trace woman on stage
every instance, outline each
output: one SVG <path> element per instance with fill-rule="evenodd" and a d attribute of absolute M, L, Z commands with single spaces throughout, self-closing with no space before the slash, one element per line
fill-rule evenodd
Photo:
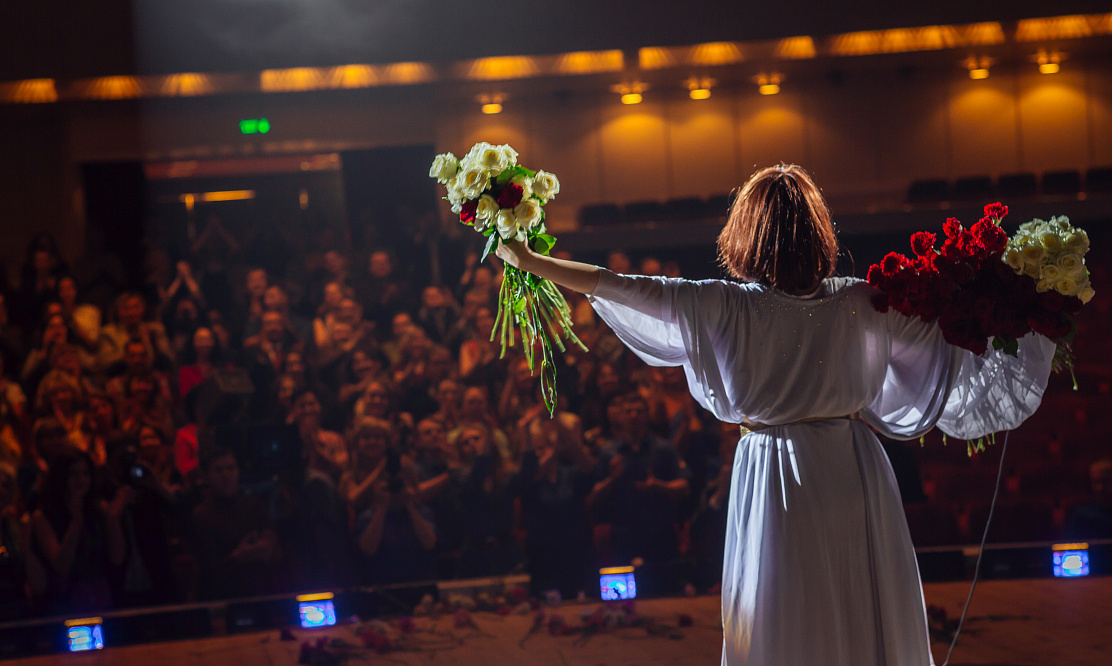
<path fill-rule="evenodd" d="M 936 425 L 952 437 L 967 439 L 1016 427 L 1039 407 L 1056 346 L 1034 333 L 1021 339 L 1017 358 L 991 350 L 983 357 L 946 344 L 938 327 L 894 312 L 878 313 L 869 300 L 876 292 L 864 281 L 833 276 L 838 247 L 828 208 L 810 177 L 796 165 L 782 165 L 757 171 L 741 189 L 717 244 L 723 266 L 742 282 L 624 276 L 590 265 L 540 256 L 519 243 L 500 246 L 498 256 L 512 265 L 589 296 L 594 308 L 626 345 L 651 366 L 683 366 L 692 396 L 720 420 L 741 424 L 742 435 L 734 460 L 722 581 L 723 665 L 919 666 L 933 663 L 917 566 L 895 478 L 873 430 L 894 438 L 915 439 Z"/>

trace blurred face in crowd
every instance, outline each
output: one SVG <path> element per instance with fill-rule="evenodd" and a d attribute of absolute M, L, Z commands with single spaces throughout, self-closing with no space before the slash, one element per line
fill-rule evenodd
<path fill-rule="evenodd" d="M 489 338 L 489 334 L 492 330 L 494 325 L 495 319 L 493 311 L 488 307 L 483 306 L 478 309 L 475 316 L 475 327 L 481 337 Z"/>
<path fill-rule="evenodd" d="M 284 311 L 288 304 L 288 299 L 284 291 L 276 284 L 266 288 L 263 297 L 263 301 L 264 307 L 268 310 Z"/>
<path fill-rule="evenodd" d="M 130 395 L 141 404 L 146 405 L 150 403 L 154 395 L 154 385 L 150 378 L 144 377 L 133 377 L 130 382 Z"/>
<path fill-rule="evenodd" d="M 128 297 L 122 301 L 119 307 L 118 313 L 120 324 L 129 328 L 137 326 L 141 323 L 144 310 L 144 304 L 143 300 L 140 296 L 134 295 Z"/>
<path fill-rule="evenodd" d="M 192 341 L 195 350 L 199 359 L 208 359 L 215 346 L 215 337 L 212 331 L 206 327 L 201 327 L 195 330 Z"/>
<path fill-rule="evenodd" d="M 445 443 L 445 432 L 443 426 L 437 421 L 431 419 L 427 419 L 420 422 L 417 427 L 417 436 L 415 448 L 420 452 L 428 453 L 442 450 Z"/>
<path fill-rule="evenodd" d="M 514 376 L 515 384 L 519 387 L 528 386 L 533 380 L 533 373 L 526 359 L 521 359 L 514 367 Z"/>
<path fill-rule="evenodd" d="M 627 255 L 621 252 L 611 252 L 608 257 L 607 266 L 613 272 L 621 274 L 629 274 L 632 266 L 631 261 Z"/>
<path fill-rule="evenodd" d="M 260 331 L 263 338 L 272 343 L 276 343 L 281 340 L 284 327 L 282 315 L 279 312 L 269 311 L 263 314 L 261 322 L 261 327 Z"/>
<path fill-rule="evenodd" d="M 662 274 L 662 265 L 660 261 L 654 257 L 646 257 L 641 261 L 640 268 L 640 273 L 643 275 L 650 275 L 654 276 Z"/>
<path fill-rule="evenodd" d="M 352 369 L 357 378 L 361 379 L 369 376 L 373 376 L 382 371 L 382 365 L 380 361 L 374 357 L 361 350 L 355 350 L 352 355 Z"/>
<path fill-rule="evenodd" d="M 80 358 L 76 349 L 71 348 L 67 348 L 58 354 L 55 367 L 62 372 L 77 378 L 81 371 Z"/>
<path fill-rule="evenodd" d="M 377 279 L 384 279 L 390 276 L 392 269 L 392 264 L 388 253 L 381 251 L 376 251 L 371 253 L 368 266 L 370 274 Z"/>
<path fill-rule="evenodd" d="M 471 289 L 465 294 L 461 313 L 464 319 L 470 322 L 474 320 L 480 308 L 484 307 L 487 303 L 487 299 L 484 293 L 475 289 Z"/>
<path fill-rule="evenodd" d="M 490 269 L 484 266 L 480 266 L 473 271 L 472 284 L 473 288 L 489 293 L 494 282 L 494 276 Z"/>
<path fill-rule="evenodd" d="M 264 269 L 251 269 L 246 276 L 246 288 L 249 295 L 253 300 L 262 298 L 267 288 L 267 275 Z"/>
<path fill-rule="evenodd" d="M 381 418 L 386 417 L 389 409 L 389 395 L 385 387 L 381 384 L 377 382 L 372 382 L 365 390 L 363 396 L 364 409 L 367 414 Z"/>
<path fill-rule="evenodd" d="M 486 436 L 485 429 L 478 427 L 465 427 L 461 432 L 457 442 L 458 451 L 460 459 L 465 463 L 469 463 L 479 454 L 486 451 Z"/>
<path fill-rule="evenodd" d="M 195 323 L 198 317 L 198 311 L 196 303 L 192 300 L 188 298 L 184 298 L 178 302 L 176 310 L 176 321 L 178 326 L 183 327 L 187 327 Z"/>
<path fill-rule="evenodd" d="M 70 467 L 68 473 L 68 488 L 71 496 L 84 497 L 90 491 L 92 484 L 92 471 L 84 460 L 80 460 L 73 463 Z"/>
<path fill-rule="evenodd" d="M 145 425 L 139 432 L 139 449 L 138 456 L 140 461 L 149 466 L 157 466 L 163 453 L 163 445 L 161 437 L 156 429 Z"/>
<path fill-rule="evenodd" d="M 296 378 L 302 378 L 306 371 L 306 365 L 303 357 L 301 353 L 296 351 L 291 351 L 286 356 L 284 366 L 286 373 Z"/>
<path fill-rule="evenodd" d="M 205 474 L 208 485 L 215 496 L 223 498 L 230 498 L 235 496 L 238 492 L 239 472 L 237 463 L 233 454 L 229 453 L 214 460 L 210 461 L 208 469 Z"/>
<path fill-rule="evenodd" d="M 478 387 L 469 387 L 463 394 L 462 410 L 465 418 L 472 421 L 480 420 L 484 418 L 487 410 L 488 403 L 486 395 L 482 388 Z"/>
<path fill-rule="evenodd" d="M 446 306 L 446 301 L 443 292 L 439 287 L 433 286 L 427 286 L 422 293 L 422 300 L 425 307 L 432 309 L 438 309 Z"/>
<path fill-rule="evenodd" d="M 391 322 L 391 330 L 394 337 L 399 339 L 408 333 L 413 327 L 413 323 L 412 318 L 405 312 L 394 315 Z"/>
<path fill-rule="evenodd" d="M 75 395 L 72 389 L 67 386 L 60 386 L 52 391 L 49 398 L 52 408 L 66 414 L 71 413 L 75 407 Z"/>
<path fill-rule="evenodd" d="M 341 321 L 354 325 L 361 320 L 361 316 L 358 305 L 354 299 L 345 297 L 340 302 L 337 314 L 337 318 Z"/>
<path fill-rule="evenodd" d="M 32 257 L 32 264 L 35 271 L 41 274 L 45 273 L 53 269 L 54 265 L 54 261 L 52 256 L 48 251 L 42 250 L 37 250 Z"/>
<path fill-rule="evenodd" d="M 350 342 L 353 338 L 354 332 L 351 324 L 342 321 L 338 321 L 333 324 L 331 335 L 332 342 L 337 345 L 343 346 Z"/>
<path fill-rule="evenodd" d="M 612 433 L 620 433 L 623 427 L 624 411 L 622 400 L 618 398 L 614 398 L 607 405 L 607 420 L 610 425 Z"/>
<path fill-rule="evenodd" d="M 60 299 L 67 307 L 71 307 L 76 303 L 77 295 L 77 290 L 75 282 L 72 277 L 65 277 L 58 282 L 57 289 L 58 295 Z"/>
<path fill-rule="evenodd" d="M 436 395 L 436 400 L 442 409 L 453 409 L 458 407 L 460 399 L 460 387 L 456 381 L 449 379 L 444 379 L 438 384 Z"/>
<path fill-rule="evenodd" d="M 326 270 L 333 275 L 341 275 L 346 269 L 346 260 L 342 254 L 333 250 L 325 253 L 324 260 Z"/>
<path fill-rule="evenodd" d="M 115 408 L 113 403 L 109 398 L 99 395 L 95 395 L 89 398 L 87 413 L 89 417 L 91 425 L 97 430 L 107 430 L 111 428 L 115 421 Z"/>
<path fill-rule="evenodd" d="M 338 308 L 344 296 L 342 286 L 336 282 L 329 282 L 324 289 L 324 304 L 330 309 L 334 310 Z"/>
<path fill-rule="evenodd" d="M 681 366 L 669 366 L 660 368 L 663 386 L 671 388 L 681 388 L 686 389 L 686 378 L 684 370 Z"/>
<path fill-rule="evenodd" d="M 68 331 L 64 317 L 58 314 L 48 316 L 43 336 L 44 346 L 51 343 L 64 342 L 68 336 Z"/>
<path fill-rule="evenodd" d="M 360 429 L 356 435 L 355 449 L 359 458 L 359 463 L 366 469 L 372 469 L 385 457 L 389 441 L 388 433 L 379 427 L 365 426 Z"/>
<path fill-rule="evenodd" d="M 291 400 L 294 393 L 298 387 L 297 379 L 287 374 L 281 377 L 278 382 L 277 396 L 280 404 L 288 410 L 292 409 Z"/>
<path fill-rule="evenodd" d="M 643 437 L 647 433 L 648 427 L 648 412 L 647 407 L 643 401 L 639 400 L 627 400 L 623 406 L 624 424 L 626 432 L 631 439 L 637 440 Z"/>
<path fill-rule="evenodd" d="M 140 371 L 146 369 L 147 363 L 146 347 L 140 342 L 129 342 L 125 348 L 124 360 L 127 370 L 133 372 Z"/>
<path fill-rule="evenodd" d="M 429 355 L 427 375 L 433 380 L 442 379 L 448 376 L 451 372 L 455 364 L 449 351 L 442 347 L 431 348 Z M 431 346 L 431 340 L 428 344 Z"/>
<path fill-rule="evenodd" d="M 601 364 L 598 369 L 598 373 L 596 379 L 596 384 L 600 394 L 607 395 L 616 392 L 620 387 L 620 377 L 616 369 L 611 364 Z"/>
<path fill-rule="evenodd" d="M 321 406 L 319 401 L 315 394 L 308 392 L 298 397 L 294 405 L 294 409 L 295 419 L 300 423 L 305 423 L 310 424 L 319 423 L 321 412 Z"/>
<path fill-rule="evenodd" d="M 47 304 L 46 309 L 44 314 L 47 316 L 64 316 L 65 313 L 63 304 L 59 302 L 52 302 Z"/>

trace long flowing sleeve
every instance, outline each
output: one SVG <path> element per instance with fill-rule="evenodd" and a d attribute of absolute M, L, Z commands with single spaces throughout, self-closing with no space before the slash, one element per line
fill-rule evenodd
<path fill-rule="evenodd" d="M 889 313 L 891 353 L 882 389 L 862 415 L 864 420 L 887 436 L 899 439 L 918 437 L 936 425 L 947 435 L 963 439 L 973 439 L 995 432 L 1015 429 L 1037 410 L 1047 384 L 1056 345 L 1041 335 L 1029 334 L 1020 339 L 1017 357 L 992 349 L 982 357 L 946 343 L 938 326 L 894 313 Z"/>
<path fill-rule="evenodd" d="M 696 281 L 658 277 L 619 275 L 601 268 L 599 282 L 589 299 L 595 310 L 622 342 L 647 364 L 654 366 L 684 366 L 692 396 L 720 420 L 739 422 L 743 416 L 727 398 L 726 378 L 734 369 L 721 363 L 734 363 L 737 340 L 730 335 L 730 322 L 735 320 L 737 302 L 728 295 L 729 284 L 716 280 Z"/>

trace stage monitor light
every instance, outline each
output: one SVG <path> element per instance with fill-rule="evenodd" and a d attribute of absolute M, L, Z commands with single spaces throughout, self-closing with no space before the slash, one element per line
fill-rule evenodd
<path fill-rule="evenodd" d="M 1053 576 L 1058 577 L 1081 577 L 1089 575 L 1090 570 L 1089 565 L 1088 543 L 1067 543 L 1065 544 L 1056 544 L 1052 546 Z"/>
<path fill-rule="evenodd" d="M 330 593 L 317 593 L 297 596 L 301 626 L 307 629 L 335 625 L 337 620 L 334 605 L 334 595 Z"/>
<path fill-rule="evenodd" d="M 634 567 L 628 566 L 624 567 L 613 567 L 599 569 L 601 600 L 608 601 L 630 599 L 634 599 L 637 594 Z"/>
<path fill-rule="evenodd" d="M 99 650 L 104 648 L 102 621 L 101 617 L 92 617 L 69 620 L 65 622 L 69 652 L 80 652 L 94 650 Z"/>

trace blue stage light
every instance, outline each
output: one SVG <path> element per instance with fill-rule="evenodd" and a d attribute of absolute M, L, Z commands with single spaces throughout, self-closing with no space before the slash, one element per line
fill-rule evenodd
<path fill-rule="evenodd" d="M 103 631 L 101 624 L 102 620 L 98 617 L 93 617 L 66 621 L 68 645 L 69 651 L 75 652 L 104 649 Z"/>
<path fill-rule="evenodd" d="M 318 594 L 302 595 L 298 596 L 300 623 L 303 628 L 313 628 L 336 625 L 336 616 L 332 593 L 320 593 Z"/>
<path fill-rule="evenodd" d="M 1053 573 L 1055 577 L 1080 577 L 1089 575 L 1089 556 L 1086 543 L 1073 543 L 1069 544 L 1057 544 L 1052 546 L 1053 556 Z"/>
<path fill-rule="evenodd" d="M 601 597 L 603 601 L 631 599 L 635 598 L 637 594 L 634 567 L 616 567 L 600 569 L 600 587 Z"/>

